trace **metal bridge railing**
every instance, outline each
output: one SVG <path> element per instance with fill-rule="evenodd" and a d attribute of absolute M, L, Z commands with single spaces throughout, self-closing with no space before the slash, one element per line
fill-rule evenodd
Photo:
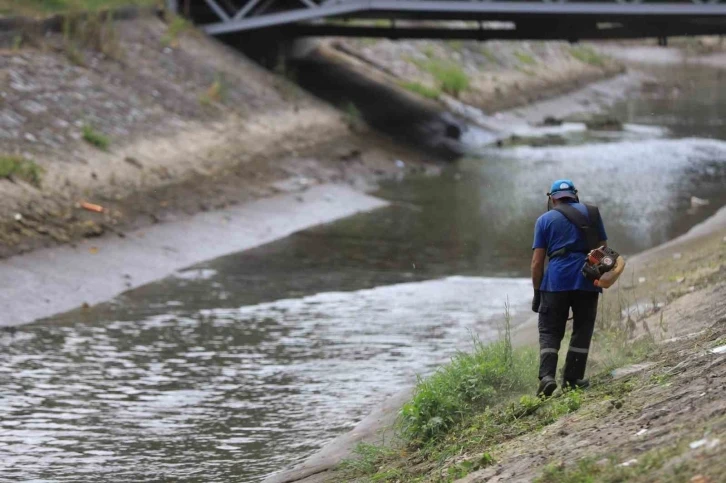
<path fill-rule="evenodd" d="M 726 19 L 726 0 L 503 0 L 481 1 L 451 0 L 167 0 L 167 7 L 179 13 L 181 5 L 195 9 L 190 15 L 196 20 L 202 17 L 201 26 L 207 33 L 215 35 L 308 22 L 328 18 L 391 18 L 415 20 L 511 20 L 541 16 L 552 19 L 596 18 L 600 21 L 646 18 L 677 21 L 681 22 L 690 18 L 703 18 L 714 17 Z"/>

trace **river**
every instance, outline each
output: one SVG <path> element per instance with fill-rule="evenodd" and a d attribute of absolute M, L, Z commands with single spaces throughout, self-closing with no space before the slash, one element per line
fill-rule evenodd
<path fill-rule="evenodd" d="M 448 358 L 455 350 L 468 347 L 473 337 L 492 339 L 501 327 L 506 303 L 516 318 L 526 315 L 532 289 L 527 279 L 533 222 L 544 211 L 549 181 L 564 176 L 574 179 L 585 200 L 600 205 L 612 246 L 629 255 L 678 236 L 726 203 L 726 130 L 726 91 L 720 87 L 721 72 L 710 68 L 671 67 L 666 72 L 680 85 L 623 100 L 611 112 L 632 125 L 623 134 L 569 134 L 561 145 L 544 147 L 486 148 L 444 170 L 440 176 L 412 175 L 384 184 L 378 195 L 391 201 L 390 207 L 300 232 L 281 241 L 208 262 L 126 294 L 106 304 L 37 322 L 0 337 L 0 481 L 153 481 L 254 482 L 281 468 L 300 461 L 337 435 L 349 429 L 380 402 Z M 691 196 L 710 200 L 709 205 L 693 209 Z"/>

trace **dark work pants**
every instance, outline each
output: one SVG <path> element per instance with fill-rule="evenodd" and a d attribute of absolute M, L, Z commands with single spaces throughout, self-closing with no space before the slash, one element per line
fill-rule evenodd
<path fill-rule="evenodd" d="M 580 291 L 546 292 L 542 291 L 541 295 L 541 302 L 539 310 L 539 322 L 540 360 L 539 379 L 548 376 L 556 377 L 556 372 L 560 345 L 565 333 L 570 307 L 573 313 L 573 331 L 566 359 L 563 378 L 567 381 L 583 380 L 597 312 L 598 292 Z"/>

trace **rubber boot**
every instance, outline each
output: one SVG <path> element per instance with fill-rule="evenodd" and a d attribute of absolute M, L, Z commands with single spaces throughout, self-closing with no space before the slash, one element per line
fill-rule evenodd
<path fill-rule="evenodd" d="M 557 388 L 557 385 L 554 378 L 550 376 L 544 376 L 541 380 L 537 392 L 537 396 L 547 398 L 551 396 Z"/>

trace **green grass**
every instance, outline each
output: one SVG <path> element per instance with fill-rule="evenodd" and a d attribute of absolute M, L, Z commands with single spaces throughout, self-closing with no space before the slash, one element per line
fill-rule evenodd
<path fill-rule="evenodd" d="M 175 45 L 178 41 L 179 37 L 184 33 L 193 30 L 193 24 L 184 18 L 178 15 L 173 15 L 170 19 L 167 15 L 168 22 L 167 31 L 162 38 L 162 43 L 165 45 Z"/>
<path fill-rule="evenodd" d="M 461 93 L 469 88 L 470 81 L 467 75 L 461 67 L 451 62 L 433 58 L 424 61 L 418 60 L 410 60 L 421 69 L 429 73 L 437 83 L 440 90 L 457 98 Z"/>
<path fill-rule="evenodd" d="M 531 348 L 513 350 L 510 343 L 504 340 L 487 346 L 476 340 L 473 352 L 469 353 L 460 352 L 453 357 L 450 363 L 442 367 L 432 375 L 418 381 L 412 400 L 403 406 L 400 419 L 401 433 L 407 441 L 418 445 L 427 444 L 441 438 L 468 415 L 483 410 L 488 406 L 531 388 L 537 379 L 538 352 Z"/>
<path fill-rule="evenodd" d="M 441 94 L 440 88 L 427 86 L 418 82 L 403 82 L 399 84 L 405 89 L 409 91 L 417 94 L 429 99 L 438 99 Z"/>
<path fill-rule="evenodd" d="M 529 66 L 535 65 L 537 63 L 533 56 L 524 52 L 520 51 L 518 51 L 514 53 L 515 58 L 516 58 L 521 64 Z"/>
<path fill-rule="evenodd" d="M 392 456 L 395 452 L 391 449 L 366 443 L 360 443 L 353 449 L 352 458 L 346 459 L 340 465 L 341 469 L 346 473 L 351 475 L 362 474 L 374 474 L 377 470 L 377 463 L 381 460 L 386 457 Z"/>
<path fill-rule="evenodd" d="M 102 150 L 107 151 L 111 143 L 110 138 L 95 129 L 91 125 L 87 124 L 82 127 L 82 138 L 88 143 L 97 148 Z"/>
<path fill-rule="evenodd" d="M 0 155 L 0 179 L 12 179 L 16 178 L 21 179 L 37 187 L 40 187 L 43 171 L 44 170 L 33 161 L 21 156 L 9 155 Z"/>
<path fill-rule="evenodd" d="M 156 7 L 162 5 L 161 0 L 0 0 L 0 13 L 11 15 L 37 15 L 81 11 L 97 11 L 107 9 L 111 9 L 128 6 Z"/>
<path fill-rule="evenodd" d="M 570 49 L 570 55 L 576 59 L 584 63 L 595 66 L 603 66 L 605 63 L 605 57 L 589 46 L 583 45 L 572 47 Z"/>

